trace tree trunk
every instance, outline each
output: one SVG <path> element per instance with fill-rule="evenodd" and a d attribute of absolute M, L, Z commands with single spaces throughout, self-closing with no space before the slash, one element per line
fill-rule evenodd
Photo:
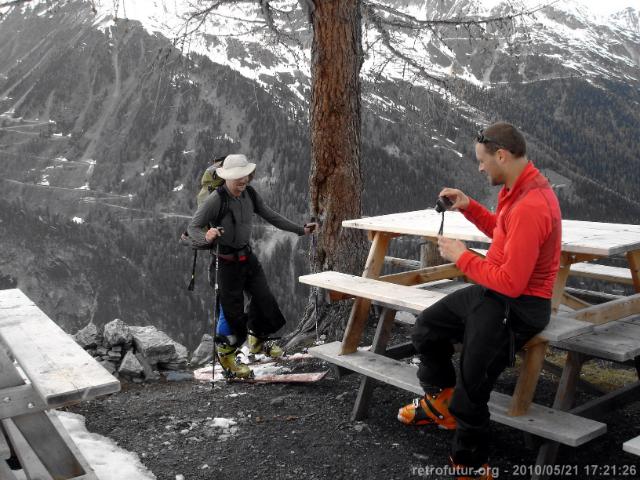
<path fill-rule="evenodd" d="M 362 217 L 361 195 L 362 191 L 362 179 L 360 162 L 361 142 L 361 98 L 360 71 L 363 57 L 361 37 L 361 19 L 360 0 L 314 0 L 314 9 L 311 13 L 313 33 L 311 76 L 312 88 L 310 108 L 310 120 L 312 155 L 310 182 L 310 211 L 321 222 L 310 268 L 313 272 L 332 270 L 361 275 L 367 251 L 367 244 L 363 231 L 341 228 L 342 220 Z M 336 337 L 343 329 L 350 306 L 343 303 L 333 306 L 326 304 L 323 296 L 313 289 L 304 316 L 287 345 L 288 349 L 315 335 L 317 320 L 321 329 Z"/>

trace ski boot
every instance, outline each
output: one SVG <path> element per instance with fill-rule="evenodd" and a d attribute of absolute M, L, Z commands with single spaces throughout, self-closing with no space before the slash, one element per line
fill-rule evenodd
<path fill-rule="evenodd" d="M 422 397 L 415 398 L 412 403 L 401 408 L 398 413 L 398 420 L 407 425 L 422 425 L 435 424 L 443 429 L 450 430 L 454 430 L 457 424 L 455 418 L 449 411 L 448 407 L 455 388 L 446 388 L 434 395 L 426 394 Z"/>
<path fill-rule="evenodd" d="M 284 353 L 281 347 L 277 345 L 274 341 L 265 340 L 249 330 L 247 338 L 247 343 L 249 347 L 250 354 L 255 355 L 261 353 L 269 357 L 273 358 L 277 358 L 282 357 Z"/>
<path fill-rule="evenodd" d="M 223 370 L 223 374 L 225 378 L 230 379 L 236 378 L 241 379 L 248 379 L 253 377 L 253 371 L 246 365 L 237 362 L 236 355 L 238 350 L 236 346 L 225 343 L 217 343 L 216 347 L 218 359 Z"/>

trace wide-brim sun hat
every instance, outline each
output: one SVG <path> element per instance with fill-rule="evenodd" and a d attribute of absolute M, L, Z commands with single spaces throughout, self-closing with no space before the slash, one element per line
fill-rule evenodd
<path fill-rule="evenodd" d="M 227 156 L 224 160 L 223 166 L 217 169 L 216 172 L 219 177 L 226 180 L 233 180 L 242 178 L 249 175 L 254 172 L 257 164 L 249 162 L 244 154 L 233 154 Z"/>

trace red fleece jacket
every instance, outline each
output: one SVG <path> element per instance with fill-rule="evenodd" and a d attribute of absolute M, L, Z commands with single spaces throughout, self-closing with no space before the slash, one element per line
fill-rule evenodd
<path fill-rule="evenodd" d="M 468 277 L 475 282 L 492 290 L 514 298 L 524 294 L 545 298 L 552 298 L 554 283 L 558 272 L 561 252 L 561 213 L 557 198 L 545 177 L 529 162 L 511 189 L 503 187 L 499 194 L 496 214 L 492 213 L 472 198 L 468 208 L 461 212 L 484 233 L 493 239 L 485 260 L 470 251 L 465 251 L 455 264 Z"/>

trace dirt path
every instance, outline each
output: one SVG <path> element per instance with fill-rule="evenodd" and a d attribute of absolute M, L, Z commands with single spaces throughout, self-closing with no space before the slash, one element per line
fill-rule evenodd
<path fill-rule="evenodd" d="M 352 375 L 339 380 L 331 375 L 318 383 L 309 385 L 274 385 L 217 384 L 212 391 L 211 385 L 189 382 L 138 385 L 126 384 L 120 394 L 71 409 L 86 416 L 88 429 L 112 437 L 123 447 L 139 454 L 144 464 L 161 480 L 174 480 L 179 473 L 187 480 L 236 479 L 366 479 L 449 478 L 436 475 L 420 475 L 420 467 L 441 467 L 445 465 L 452 433 L 427 427 L 407 428 L 395 419 L 399 407 L 411 400 L 411 395 L 389 386 L 377 386 L 368 419 L 363 422 L 350 422 L 349 415 L 357 392 L 358 376 Z M 635 403 L 604 418 L 610 433 L 578 449 L 561 448 L 560 460 L 567 465 L 636 465 L 640 469 L 638 458 L 622 452 L 621 442 L 640 434 L 640 403 Z M 522 433 L 493 423 L 494 440 L 491 466 L 500 469 L 500 478 L 524 478 L 512 473 L 519 466 L 535 463 L 536 451 L 526 449 Z M 550 402 L 553 385 L 549 376 L 541 380 L 537 402 Z M 318 371 L 327 367 L 314 359 L 295 366 L 298 371 Z M 211 422 L 214 417 L 232 419 L 238 423 L 225 429 L 212 427 Z M 498 388 L 504 391 L 513 389 L 513 374 L 507 373 Z M 589 478 L 631 478 L 621 476 Z M 581 403 L 589 397 L 580 394 Z"/>

